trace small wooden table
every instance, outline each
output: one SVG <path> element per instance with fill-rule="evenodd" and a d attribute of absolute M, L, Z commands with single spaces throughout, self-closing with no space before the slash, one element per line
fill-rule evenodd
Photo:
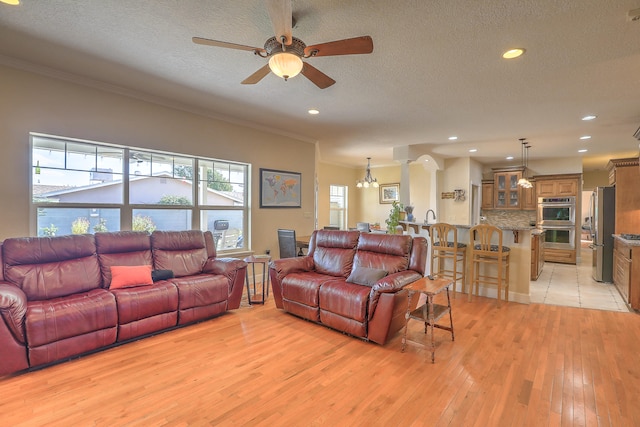
<path fill-rule="evenodd" d="M 268 297 L 269 289 L 269 281 L 268 266 L 271 259 L 270 255 L 254 255 L 244 258 L 244 261 L 252 267 L 253 285 L 253 299 L 251 298 L 249 274 L 249 268 L 247 265 L 246 276 L 246 283 L 248 303 L 251 305 L 254 304 L 265 304 L 265 293 Z M 255 273 L 256 264 L 262 264 L 262 291 L 261 300 L 256 298 L 257 297 L 256 290 L 256 271 Z"/>
<path fill-rule="evenodd" d="M 407 311 L 405 317 L 405 326 L 402 341 L 402 352 L 404 352 L 407 343 L 410 343 L 421 346 L 426 347 L 426 344 L 419 342 L 407 339 L 407 332 L 409 320 L 418 320 L 425 323 L 425 335 L 430 329 L 431 339 L 431 353 L 432 363 L 435 363 L 435 347 L 434 328 L 444 329 L 451 332 L 452 340 L 454 342 L 454 333 L 450 299 L 449 288 L 454 282 L 449 278 L 439 278 L 431 279 L 425 277 L 404 287 L 408 292 L 408 296 Z M 424 294 L 427 299 L 426 303 L 412 311 L 411 306 L 412 298 L 417 294 Z M 434 296 L 438 294 L 446 289 L 447 301 L 447 306 L 432 303 Z M 437 321 L 449 312 L 450 326 L 436 324 Z"/>
<path fill-rule="evenodd" d="M 296 239 L 296 245 L 298 249 L 297 257 L 298 256 L 304 256 L 303 248 L 308 248 L 310 243 L 311 235 L 305 236 L 307 235 L 303 236 L 297 236 Z"/>

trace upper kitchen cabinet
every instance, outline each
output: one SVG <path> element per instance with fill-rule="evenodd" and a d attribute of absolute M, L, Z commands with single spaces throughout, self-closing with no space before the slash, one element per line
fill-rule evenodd
<path fill-rule="evenodd" d="M 494 209 L 521 209 L 521 188 L 518 184 L 518 182 L 522 176 L 524 167 L 519 167 L 515 168 L 493 169 L 494 175 Z"/>
<path fill-rule="evenodd" d="M 640 171 L 638 158 L 628 158 L 626 159 L 613 159 L 608 163 L 609 174 L 613 179 L 615 186 L 615 234 L 638 234 L 640 227 L 640 191 L 638 191 L 638 186 L 640 182 Z"/>
<path fill-rule="evenodd" d="M 522 210 L 535 210 L 537 206 L 536 188 L 537 184 L 534 179 L 529 179 L 533 187 L 527 188 L 523 188 L 522 191 L 522 207 L 521 205 Z"/>
<path fill-rule="evenodd" d="M 494 201 L 494 180 L 483 180 L 482 183 L 481 209 L 492 209 Z"/>
<path fill-rule="evenodd" d="M 575 196 L 577 196 L 578 192 L 579 180 L 581 176 L 580 174 L 564 174 L 562 175 L 554 175 L 536 176 L 536 191 L 537 197 Z"/>

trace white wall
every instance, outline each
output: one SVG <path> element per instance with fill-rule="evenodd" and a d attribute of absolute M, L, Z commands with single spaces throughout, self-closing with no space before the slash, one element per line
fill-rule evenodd
<path fill-rule="evenodd" d="M 315 199 L 314 195 L 315 149 L 314 144 L 223 121 L 119 94 L 5 66 L 0 66 L 0 115 L 2 122 L 0 133 L 2 152 L 0 159 L 0 240 L 9 237 L 36 235 L 30 220 L 30 158 L 29 133 L 32 132 L 188 154 L 250 163 L 252 167 L 252 226 L 251 237 L 253 248 L 262 254 L 265 249 L 277 249 L 277 228 L 293 228 L 303 234 L 309 234 L 314 228 Z M 259 209 L 259 168 L 302 172 L 302 209 Z"/>

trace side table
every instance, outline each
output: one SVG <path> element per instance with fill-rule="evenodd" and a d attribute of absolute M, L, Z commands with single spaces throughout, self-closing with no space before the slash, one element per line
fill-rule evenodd
<path fill-rule="evenodd" d="M 449 287 L 454 283 L 450 278 L 438 278 L 432 279 L 425 277 L 404 287 L 408 292 L 408 296 L 407 311 L 405 317 L 405 326 L 402 341 L 402 352 L 404 352 L 407 343 L 410 343 L 425 347 L 427 346 L 423 343 L 407 339 L 407 332 L 409 320 L 418 320 L 425 323 L 425 335 L 430 329 L 431 341 L 431 353 L 432 363 L 435 363 L 435 347 L 434 328 L 444 329 L 451 332 L 452 341 L 454 341 L 454 332 L 449 291 Z M 423 293 L 426 297 L 426 303 L 411 311 L 411 304 L 412 298 Z M 433 304 L 434 297 L 443 291 L 446 291 L 447 299 L 447 305 Z M 449 314 L 450 326 L 439 325 L 435 323 L 447 313 Z"/>
<path fill-rule="evenodd" d="M 246 279 L 247 297 L 249 305 L 256 304 L 265 304 L 265 294 L 268 296 L 270 281 L 268 271 L 268 266 L 271 259 L 270 255 L 253 255 L 243 259 L 248 264 L 246 272 Z M 262 264 L 262 287 L 261 300 L 256 298 L 258 296 L 256 292 L 256 264 Z M 249 265 L 251 265 L 253 282 L 253 299 L 251 298 L 249 272 Z"/>

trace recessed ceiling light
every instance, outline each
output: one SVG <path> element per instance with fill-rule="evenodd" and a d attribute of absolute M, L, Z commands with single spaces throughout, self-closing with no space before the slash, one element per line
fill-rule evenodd
<path fill-rule="evenodd" d="M 512 156 L 508 156 L 507 155 L 506 160 L 512 160 L 515 158 Z"/>
<path fill-rule="evenodd" d="M 320 113 L 318 109 L 309 109 L 308 112 L 308 114 L 313 115 L 318 115 Z"/>
<path fill-rule="evenodd" d="M 580 120 L 587 121 L 594 120 L 597 116 L 595 115 L 587 115 L 581 118 L 583 119 Z"/>
<path fill-rule="evenodd" d="M 586 149 L 582 149 L 578 150 L 579 153 L 583 153 L 589 151 Z"/>
<path fill-rule="evenodd" d="M 519 57 L 524 54 L 525 50 L 526 49 L 520 48 L 516 48 L 508 50 L 507 51 L 503 53 L 502 57 L 505 59 L 513 59 Z"/>
<path fill-rule="evenodd" d="M 19 5 L 20 1 L 21 0 L 0 0 L 3 3 L 11 5 Z"/>
<path fill-rule="evenodd" d="M 591 136 L 589 135 L 583 135 L 585 136 L 581 136 L 580 139 L 581 140 L 586 140 L 591 139 Z"/>
<path fill-rule="evenodd" d="M 477 149 L 473 148 L 474 149 L 469 149 L 470 154 L 471 153 L 474 153 L 478 151 Z"/>
<path fill-rule="evenodd" d="M 451 136 L 447 138 L 452 141 L 459 139 L 458 138 L 457 136 L 456 136 Z"/>

